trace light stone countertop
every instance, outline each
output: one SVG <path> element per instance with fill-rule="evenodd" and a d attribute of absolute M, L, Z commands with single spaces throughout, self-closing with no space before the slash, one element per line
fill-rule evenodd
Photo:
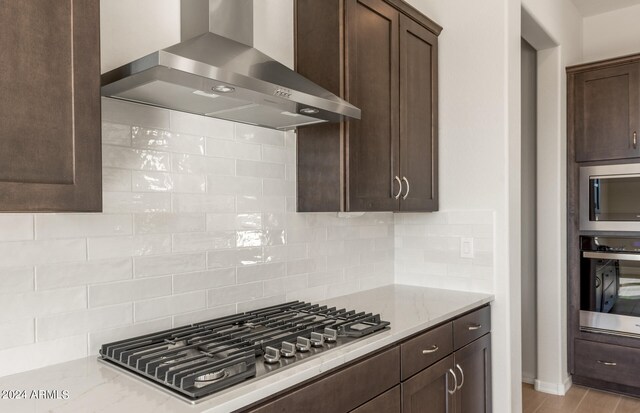
<path fill-rule="evenodd" d="M 96 356 L 89 357 L 36 370 L 0 378 L 0 390 L 55 390 L 68 390 L 70 397 L 66 400 L 0 400 L 0 412 L 23 413 L 49 412 L 53 413 L 104 412 L 172 413 L 189 412 L 225 413 L 236 410 L 300 383 L 435 325 L 493 301 L 493 295 L 462 292 L 401 285 L 392 285 L 323 301 L 325 304 L 381 314 L 382 319 L 392 323 L 389 330 L 321 354 L 313 358 L 257 379 L 252 379 L 219 393 L 213 398 L 196 405 L 191 405 L 148 384 L 140 379 L 121 373 L 115 368 L 98 362 Z"/>

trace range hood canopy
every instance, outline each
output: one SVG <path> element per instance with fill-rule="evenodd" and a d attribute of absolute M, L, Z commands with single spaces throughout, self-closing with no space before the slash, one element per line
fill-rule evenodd
<path fill-rule="evenodd" d="M 339 122 L 348 118 L 360 119 L 361 114 L 359 109 L 252 47 L 253 35 L 253 0 L 182 0 L 181 30 L 183 41 L 173 46 L 160 50 L 106 73 L 102 77 L 102 95 L 180 111 L 283 130 L 309 124 L 325 122 Z"/>

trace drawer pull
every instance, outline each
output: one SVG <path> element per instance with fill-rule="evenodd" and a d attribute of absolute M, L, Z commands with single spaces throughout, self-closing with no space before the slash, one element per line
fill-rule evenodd
<path fill-rule="evenodd" d="M 457 378 L 455 372 L 451 369 L 449 369 L 448 372 L 449 373 L 453 376 L 454 384 L 452 391 L 447 388 L 448 393 L 451 395 L 453 395 L 456 391 L 458 388 Z"/>
<path fill-rule="evenodd" d="M 474 331 L 478 330 L 482 328 L 482 325 L 480 324 L 471 324 L 473 325 L 469 325 L 468 328 L 469 331 Z"/>
<path fill-rule="evenodd" d="M 432 348 L 428 349 L 422 350 L 422 354 L 431 354 L 436 352 L 440 349 L 439 348 L 437 345 L 433 345 Z"/>
<path fill-rule="evenodd" d="M 597 363 L 607 366 L 617 366 L 617 363 L 613 362 L 601 361 L 603 360 L 597 360 Z"/>

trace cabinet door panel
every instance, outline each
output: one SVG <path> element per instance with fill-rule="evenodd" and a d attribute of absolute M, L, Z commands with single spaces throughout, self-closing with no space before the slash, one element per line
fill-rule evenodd
<path fill-rule="evenodd" d="M 402 16 L 400 20 L 400 127 L 400 168 L 402 177 L 406 178 L 409 184 L 405 183 L 405 191 L 400 205 L 401 211 L 434 211 L 438 209 L 438 181 L 437 108 L 437 37 L 432 33 L 409 18 Z"/>
<path fill-rule="evenodd" d="M 399 203 L 393 196 L 399 189 L 393 178 L 399 174 L 398 164 L 399 152 L 399 73 L 399 40 L 399 13 L 390 6 L 380 0 L 348 0 L 346 11 L 346 65 L 347 69 L 346 92 L 347 100 L 362 110 L 362 119 L 348 121 L 347 144 L 347 211 L 397 211 Z"/>
<path fill-rule="evenodd" d="M 624 65 L 575 74 L 575 116 L 576 162 L 601 160 L 620 159 L 640 156 L 638 148 L 640 142 L 633 143 L 633 133 L 640 133 L 640 63 L 633 63 Z"/>
<path fill-rule="evenodd" d="M 454 356 L 452 355 L 417 374 L 410 379 L 402 383 L 403 413 L 440 413 L 453 412 L 453 397 L 448 393 L 448 389 L 453 390 L 454 384 L 449 370 L 453 368 Z"/>
<path fill-rule="evenodd" d="M 99 0 L 55 1 L 23 0 L 4 2 L 0 10 L 0 109 L 0 211 L 100 211 L 102 207 L 101 172 L 101 143 L 99 21 Z"/>
<path fill-rule="evenodd" d="M 491 345 L 490 334 L 488 334 L 459 350 L 455 354 L 456 374 L 458 374 L 458 379 L 459 388 L 455 394 L 456 400 L 456 412 L 461 413 L 489 413 L 492 411 L 491 396 Z M 464 373 L 464 379 L 461 377 Z"/>

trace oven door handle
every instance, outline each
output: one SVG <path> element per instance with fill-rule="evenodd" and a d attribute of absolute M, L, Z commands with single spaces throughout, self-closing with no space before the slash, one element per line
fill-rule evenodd
<path fill-rule="evenodd" d="M 619 253 L 599 252 L 586 251 L 582 253 L 584 258 L 603 259 L 619 260 L 632 261 L 640 261 L 640 254 L 629 254 Z"/>

